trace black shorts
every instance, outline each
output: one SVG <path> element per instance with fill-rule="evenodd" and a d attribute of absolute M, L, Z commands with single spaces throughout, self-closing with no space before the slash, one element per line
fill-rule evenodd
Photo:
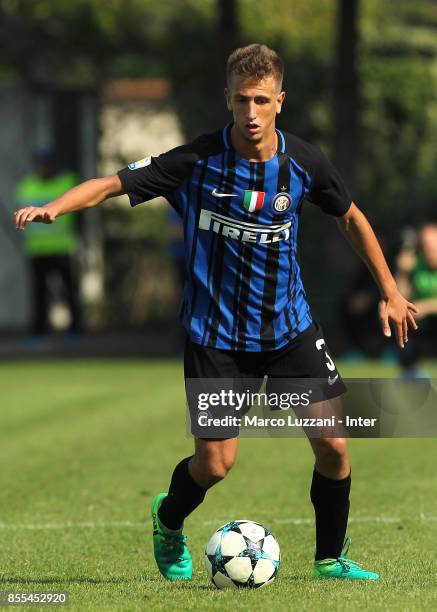
<path fill-rule="evenodd" d="M 346 391 L 346 387 L 331 357 L 323 336 L 323 332 L 318 322 L 313 322 L 307 329 L 280 349 L 270 351 L 258 352 L 233 351 L 210 348 L 194 343 L 188 337 L 185 344 L 184 363 L 185 386 L 191 421 L 191 433 L 197 437 L 203 437 L 204 430 L 196 424 L 199 411 L 199 393 L 220 395 L 221 389 L 238 391 L 249 390 L 257 393 L 266 378 L 266 392 L 279 394 L 284 392 L 296 393 L 311 386 L 311 403 L 317 402 L 337 397 Z M 232 428 L 228 432 L 238 436 L 238 429 Z M 238 413 L 244 415 L 244 408 Z"/>

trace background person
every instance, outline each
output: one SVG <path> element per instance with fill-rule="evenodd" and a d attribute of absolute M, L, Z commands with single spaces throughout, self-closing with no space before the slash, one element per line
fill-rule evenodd
<path fill-rule="evenodd" d="M 424 356 L 437 357 L 437 351 L 437 223 L 427 223 L 420 228 L 417 235 L 417 246 L 409 243 L 402 249 L 397 258 L 396 265 L 397 269 L 396 274 L 398 284 L 405 296 L 414 301 L 419 311 L 415 317 L 421 321 L 420 333 L 411 337 L 404 350 L 399 352 L 399 359 L 406 375 L 415 377 L 421 374 L 417 368 L 418 361 Z"/>
<path fill-rule="evenodd" d="M 31 333 L 35 336 L 40 336 L 49 332 L 50 287 L 49 282 L 52 275 L 57 274 L 61 279 L 64 291 L 64 299 L 70 310 L 71 321 L 67 331 L 79 334 L 81 326 L 81 318 L 77 277 L 73 257 L 78 245 L 77 219 L 68 214 L 63 216 L 52 229 L 43 224 L 33 224 L 25 234 L 24 241 L 25 250 L 31 267 L 33 302 Z M 57 168 L 55 151 L 49 149 L 36 150 L 33 156 L 34 169 L 21 179 L 16 188 L 16 200 L 19 207 L 26 205 L 40 207 L 46 204 L 77 184 L 77 177 L 73 172 L 66 170 L 61 171 Z"/>
<path fill-rule="evenodd" d="M 360 263 L 359 267 L 350 284 L 340 300 L 338 309 L 347 344 L 346 352 L 342 354 L 342 358 L 351 361 L 367 358 L 376 358 L 382 350 L 384 341 L 380 333 L 380 325 L 376 315 L 379 299 L 378 291 L 368 270 L 364 263 Z"/>

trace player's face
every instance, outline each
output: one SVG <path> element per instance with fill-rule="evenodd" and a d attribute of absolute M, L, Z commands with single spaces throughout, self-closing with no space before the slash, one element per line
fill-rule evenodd
<path fill-rule="evenodd" d="M 276 114 L 280 113 L 285 96 L 285 92 L 281 91 L 280 85 L 272 75 L 260 80 L 233 74 L 225 91 L 225 95 L 228 108 L 233 114 L 234 124 L 244 139 L 255 144 L 260 142 L 274 130 Z"/>

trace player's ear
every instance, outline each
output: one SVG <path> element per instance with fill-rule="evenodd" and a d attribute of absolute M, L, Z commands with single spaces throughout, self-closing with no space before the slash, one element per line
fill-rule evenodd
<path fill-rule="evenodd" d="M 286 95 L 285 91 L 281 91 L 277 97 L 276 102 L 276 107 L 277 113 L 278 115 L 281 111 L 283 102 L 284 102 Z"/>
<path fill-rule="evenodd" d="M 224 94 L 227 106 L 228 111 L 232 111 L 231 97 L 228 88 L 225 87 L 224 90 Z"/>

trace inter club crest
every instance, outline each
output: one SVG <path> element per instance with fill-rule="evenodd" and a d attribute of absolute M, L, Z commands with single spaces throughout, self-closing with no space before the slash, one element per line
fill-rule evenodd
<path fill-rule="evenodd" d="M 283 192 L 276 194 L 272 202 L 272 207 L 275 213 L 283 213 L 287 211 L 291 207 L 292 203 L 292 197 L 287 193 Z"/>

